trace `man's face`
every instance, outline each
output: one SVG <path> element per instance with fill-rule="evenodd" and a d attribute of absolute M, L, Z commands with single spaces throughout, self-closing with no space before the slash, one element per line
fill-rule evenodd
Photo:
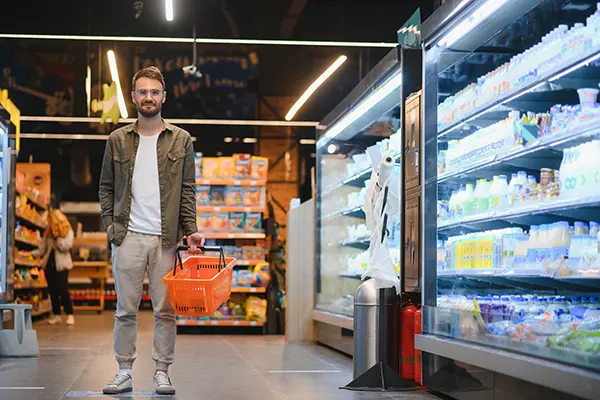
<path fill-rule="evenodd" d="M 157 115 L 161 112 L 162 106 L 166 99 L 166 93 L 163 89 L 162 85 L 160 81 L 145 77 L 137 79 L 132 95 L 132 99 L 135 104 L 138 111 L 143 117 L 151 118 Z"/>

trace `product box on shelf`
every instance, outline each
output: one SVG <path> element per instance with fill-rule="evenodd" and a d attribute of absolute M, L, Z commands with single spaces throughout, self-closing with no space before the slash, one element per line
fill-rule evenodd
<path fill-rule="evenodd" d="M 212 186 L 210 191 L 211 205 L 214 206 L 220 206 L 224 204 L 225 203 L 226 187 L 224 186 Z"/>
<path fill-rule="evenodd" d="M 268 173 L 268 164 L 269 160 L 265 157 L 259 157 L 253 156 L 251 159 L 251 178 L 255 180 L 266 180 Z"/>
<path fill-rule="evenodd" d="M 219 158 L 211 158 L 207 157 L 202 159 L 202 173 L 203 179 L 211 180 L 218 179 L 219 171 Z"/>
<path fill-rule="evenodd" d="M 246 224 L 245 226 L 246 232 L 251 233 L 261 232 L 262 230 L 262 213 L 254 212 L 250 213 L 247 213 L 246 218 Z"/>
<path fill-rule="evenodd" d="M 212 214 L 212 227 L 213 231 L 218 232 L 227 232 L 229 229 L 229 213 L 225 212 L 216 212 Z"/>
<path fill-rule="evenodd" d="M 241 180 L 250 178 L 251 170 L 251 156 L 248 154 L 234 154 L 233 157 L 235 161 L 235 179 L 239 179 Z"/>
<path fill-rule="evenodd" d="M 195 180 L 199 180 L 203 178 L 203 173 L 202 168 L 203 158 L 202 153 L 198 152 L 194 154 L 195 168 Z"/>
<path fill-rule="evenodd" d="M 228 206 L 241 206 L 243 203 L 243 190 L 241 186 L 227 186 L 225 189 L 225 204 Z"/>
<path fill-rule="evenodd" d="M 210 206 L 211 204 L 211 187 L 207 185 L 198 185 L 196 188 L 196 205 L 199 206 Z"/>
<path fill-rule="evenodd" d="M 236 167 L 235 162 L 233 157 L 221 157 L 218 159 L 219 161 L 218 178 L 224 180 L 229 180 L 233 179 L 235 175 Z"/>
<path fill-rule="evenodd" d="M 246 213 L 242 212 L 233 212 L 229 214 L 229 228 L 230 232 L 237 233 L 242 233 L 245 231 Z"/>
<path fill-rule="evenodd" d="M 243 191 L 243 204 L 246 206 L 255 206 L 261 204 L 261 188 L 254 186 L 245 187 Z"/>
<path fill-rule="evenodd" d="M 213 227 L 212 214 L 211 212 L 199 212 L 197 215 L 197 221 L 198 229 L 202 232 L 204 232 L 211 231 Z"/>

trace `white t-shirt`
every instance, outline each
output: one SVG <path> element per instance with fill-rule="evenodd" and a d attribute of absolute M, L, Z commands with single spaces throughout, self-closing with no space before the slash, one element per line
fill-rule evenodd
<path fill-rule="evenodd" d="M 160 236 L 162 234 L 161 223 L 160 192 L 157 155 L 157 142 L 160 134 L 150 136 L 139 135 L 139 144 L 135 162 L 132 183 L 132 199 L 129 226 L 129 230 L 138 233 Z"/>

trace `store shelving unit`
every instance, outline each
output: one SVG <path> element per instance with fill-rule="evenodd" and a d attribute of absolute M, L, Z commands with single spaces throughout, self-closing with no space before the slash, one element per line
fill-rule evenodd
<path fill-rule="evenodd" d="M 24 185 L 25 179 L 20 179 L 16 189 L 16 195 L 19 201 L 16 203 L 20 206 L 16 210 L 16 222 L 24 228 L 34 232 L 39 238 L 43 237 L 46 226 L 42 221 L 45 220 L 45 215 L 48 211 L 48 206 L 43 201 Z M 48 292 L 48 287 L 44 274 L 44 279 L 29 279 L 24 282 L 15 281 L 14 286 L 15 298 L 26 302 L 35 295 L 41 295 L 42 299 L 38 300 L 33 306 L 32 315 L 38 317 L 51 313 L 51 304 Z M 42 269 L 41 259 L 25 259 L 18 255 L 14 259 L 15 268 L 18 273 L 22 271 L 27 275 L 32 274 L 35 268 Z M 15 230 L 14 242 L 16 250 L 28 252 L 38 249 L 40 243 L 36 239 L 24 237 L 20 231 Z M 25 207 L 29 207 L 36 212 L 36 218 L 26 217 L 21 210 Z M 23 173 L 17 165 L 17 174 Z"/>
<path fill-rule="evenodd" d="M 256 187 L 263 191 L 261 200 L 258 204 L 250 205 L 250 203 L 235 205 L 225 205 L 212 202 L 212 205 L 198 205 L 196 209 L 198 213 L 260 213 L 264 215 L 266 208 L 264 204 L 264 191 L 266 190 L 267 180 L 245 179 L 204 179 L 197 175 L 196 186 L 210 186 L 212 192 L 218 186 L 227 188 L 234 187 L 246 189 L 252 187 Z M 238 245 L 251 246 L 250 242 L 256 245 L 263 245 L 266 238 L 264 231 L 256 232 L 231 232 L 208 231 L 202 232 L 207 240 L 212 245 L 225 246 Z M 214 327 L 219 328 L 253 328 L 257 327 L 264 328 L 266 323 L 241 320 L 234 321 L 221 318 L 204 319 L 177 317 L 177 325 L 182 328 L 193 327 L 189 329 Z M 234 286 L 231 293 L 244 298 L 251 295 L 262 297 L 266 295 L 268 288 L 260 287 L 246 287 Z M 244 259 L 238 256 L 236 262 L 236 269 L 253 267 L 265 261 L 263 260 Z M 201 164 L 201 160 L 196 161 Z"/>
<path fill-rule="evenodd" d="M 581 1 L 576 11 L 573 3 L 556 0 L 474 0 L 465 4 L 450 0 L 423 24 L 425 52 L 423 195 L 423 334 L 416 336 L 416 347 L 423 351 L 423 384 L 458 399 L 469 398 L 476 389 L 481 399 L 491 399 L 497 389 L 507 394 L 544 393 L 545 398 L 562 398 L 565 393 L 587 399 L 595 399 L 600 388 L 600 351 L 586 345 L 585 335 L 598 330 L 588 319 L 600 294 L 600 255 L 590 250 L 582 257 L 574 243 L 584 237 L 591 242 L 597 240 L 581 231 L 568 232 L 552 243 L 542 237 L 536 242 L 534 227 L 542 226 L 544 231 L 581 222 L 589 224 L 600 217 L 600 160 L 591 157 L 584 167 L 584 150 L 600 139 L 600 107 L 581 109 L 577 89 L 597 89 L 600 82 L 600 43 L 597 39 L 600 15 L 595 2 Z M 529 177 L 528 190 L 511 192 L 505 205 L 496 208 L 492 205 L 470 211 L 468 195 L 460 205 L 446 208 L 453 191 L 501 175 L 510 176 L 524 170 Z M 494 125 L 495 133 L 508 139 L 495 154 L 486 153 L 492 133 L 479 139 L 470 135 Z M 451 151 L 468 160 L 449 168 L 445 158 Z M 489 82 L 500 82 L 495 92 L 485 91 Z M 571 196 L 571 185 L 582 185 L 584 189 Z M 581 30 L 569 33 L 575 23 L 583 23 Z M 598 170 L 596 179 L 586 179 L 588 172 Z M 533 113 L 533 122 L 521 118 L 528 112 Z M 536 55 L 524 53 L 538 44 Z M 478 200 L 484 201 L 486 194 L 480 188 Z M 519 118 L 507 119 L 511 113 L 519 112 Z M 579 145 L 577 156 L 568 156 Z M 463 244 L 469 246 L 463 258 Z M 573 170 L 563 169 L 572 162 Z"/>

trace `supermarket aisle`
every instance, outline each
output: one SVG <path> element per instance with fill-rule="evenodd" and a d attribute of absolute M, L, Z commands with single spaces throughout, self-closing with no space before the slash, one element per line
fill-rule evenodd
<path fill-rule="evenodd" d="M 320 346 L 300 345 L 285 345 L 282 337 L 186 334 L 177 336 L 177 361 L 170 370 L 178 393 L 174 398 L 181 400 L 237 400 L 269 399 L 294 400 L 325 399 L 330 400 L 361 399 L 390 399 L 423 400 L 437 398 L 422 392 L 390 395 L 356 393 L 339 390 L 338 387 L 348 383 L 351 377 L 351 361 Z M 76 327 L 49 326 L 42 321 L 36 324 L 40 345 L 41 357 L 37 359 L 0 359 L 0 398 L 4 400 L 51 400 L 89 397 L 101 389 L 114 373 L 116 366 L 112 352 L 112 312 L 101 315 L 78 315 Z M 151 390 L 153 365 L 151 358 L 152 328 L 152 316 L 149 311 L 141 314 L 138 342 L 139 355 L 134 370 L 134 389 L 141 392 Z M 151 398 L 142 394 L 126 398 L 136 399 Z"/>

